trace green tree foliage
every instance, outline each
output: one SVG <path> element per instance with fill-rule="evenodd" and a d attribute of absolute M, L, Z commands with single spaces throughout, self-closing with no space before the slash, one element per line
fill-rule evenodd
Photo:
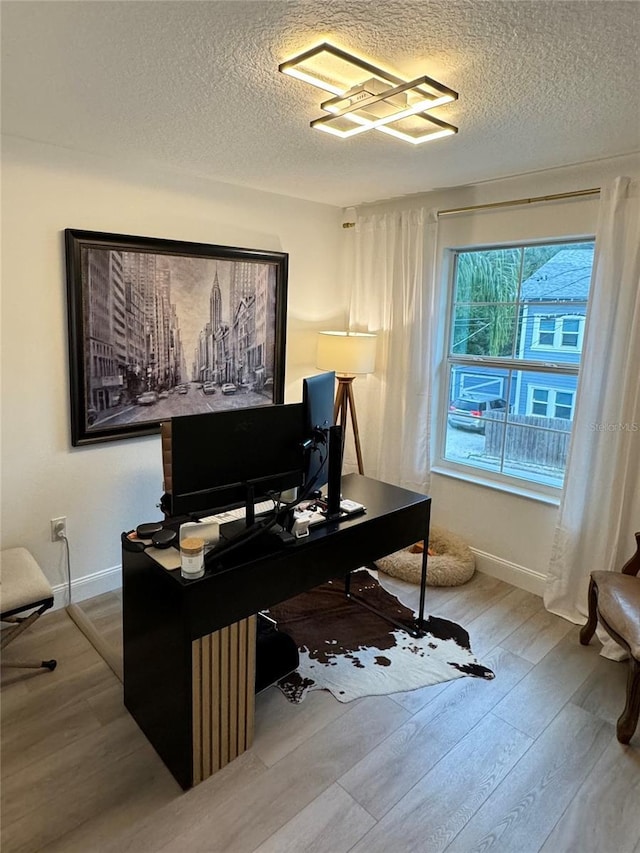
<path fill-rule="evenodd" d="M 512 249 L 500 249 L 460 253 L 457 258 L 456 275 L 456 312 L 454 330 L 453 352 L 458 354 L 477 355 L 496 357 L 512 357 L 515 353 L 516 345 L 519 289 L 521 281 L 525 280 L 562 248 L 555 245 Z"/>
<path fill-rule="evenodd" d="M 513 349 L 515 307 L 512 303 L 517 299 L 520 261 L 520 250 L 501 250 L 461 253 L 458 257 L 456 273 L 456 317 L 454 337 L 454 352 L 472 355 L 511 356 Z"/>

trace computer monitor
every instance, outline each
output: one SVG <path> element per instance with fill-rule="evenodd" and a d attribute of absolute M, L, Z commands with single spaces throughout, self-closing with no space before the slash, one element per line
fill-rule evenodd
<path fill-rule="evenodd" d="M 329 430 L 334 423 L 335 372 L 327 372 L 303 379 L 303 396 L 304 426 L 308 446 L 306 451 L 305 472 L 305 491 L 319 489 L 328 482 L 328 464 Z"/>
<path fill-rule="evenodd" d="M 257 500 L 301 485 L 304 477 L 304 457 L 302 446 L 305 433 L 302 404 L 280 404 L 271 406 L 250 407 L 174 418 L 172 422 L 171 450 L 172 488 L 170 512 L 173 516 L 217 511 L 246 503 L 249 494 Z"/>

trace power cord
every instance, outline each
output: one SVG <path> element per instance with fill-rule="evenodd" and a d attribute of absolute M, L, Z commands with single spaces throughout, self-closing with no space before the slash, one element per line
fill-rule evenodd
<path fill-rule="evenodd" d="M 213 549 L 205 559 L 205 566 L 210 567 L 216 563 L 218 559 L 239 548 L 257 537 L 265 534 L 274 528 L 279 522 L 280 518 L 308 497 L 321 474 L 328 457 L 328 452 L 322 460 L 319 469 L 313 479 L 306 485 L 301 494 L 289 503 L 281 503 L 281 492 L 278 496 L 278 505 L 269 521 L 258 521 L 228 542 Z M 317 443 L 313 450 L 319 450 Z M 276 504 L 276 501 L 272 494 L 272 498 Z"/>
<path fill-rule="evenodd" d="M 117 654 L 98 632 L 90 619 L 77 604 L 72 603 L 72 595 L 70 549 L 68 538 L 64 532 L 57 530 L 57 539 L 64 542 L 66 554 L 67 574 L 67 599 L 66 612 L 71 619 L 93 646 L 121 682 L 123 681 L 123 669 L 122 662 Z"/>
<path fill-rule="evenodd" d="M 67 582 L 67 605 L 71 605 L 72 601 L 71 573 L 69 541 L 66 535 L 62 532 L 58 532 L 57 535 L 58 539 L 64 542 L 66 554 Z"/>

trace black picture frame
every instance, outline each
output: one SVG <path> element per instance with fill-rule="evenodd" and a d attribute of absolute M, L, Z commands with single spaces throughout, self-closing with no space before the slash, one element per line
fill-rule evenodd
<path fill-rule="evenodd" d="M 159 433 L 161 421 L 183 415 L 284 402 L 288 253 L 69 229 L 65 229 L 69 349 L 71 433 L 73 447 Z"/>

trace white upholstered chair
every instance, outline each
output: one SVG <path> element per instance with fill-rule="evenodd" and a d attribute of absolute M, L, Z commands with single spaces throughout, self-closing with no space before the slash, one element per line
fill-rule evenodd
<path fill-rule="evenodd" d="M 54 669 L 57 663 L 55 659 L 36 661 L 6 661 L 4 653 L 6 647 L 53 605 L 54 601 L 52 588 L 35 559 L 26 548 L 18 547 L 0 551 L 0 618 L 2 622 L 8 623 L 8 627 L 4 627 L 1 634 L 2 666 L 18 668 Z"/>

